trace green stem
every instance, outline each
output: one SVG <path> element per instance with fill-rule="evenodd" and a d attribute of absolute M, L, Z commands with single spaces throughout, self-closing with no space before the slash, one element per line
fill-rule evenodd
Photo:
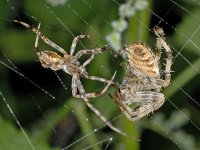
<path fill-rule="evenodd" d="M 149 28 L 148 30 L 149 26 L 151 17 L 151 12 L 149 12 L 149 10 L 152 6 L 153 4 L 153 0 L 149 0 L 148 2 L 149 6 L 148 4 L 148 9 L 146 9 L 142 11 L 138 11 L 137 10 L 136 15 L 135 15 L 129 19 L 129 27 L 127 31 L 127 41 L 128 43 L 133 42 L 138 40 L 143 41 L 147 41 L 149 33 Z"/>
<path fill-rule="evenodd" d="M 97 144 L 98 142 L 98 140 L 95 133 L 92 133 L 94 128 L 92 126 L 91 122 L 86 120 L 86 119 L 90 120 L 86 111 L 86 105 L 82 102 L 76 99 L 72 99 L 71 103 L 73 108 L 74 112 L 75 113 L 79 123 L 80 127 L 82 131 L 83 135 L 86 135 L 84 142 L 86 139 L 89 145 L 96 145 L 91 148 L 94 150 L 101 150 L 101 148 L 99 144 Z"/>

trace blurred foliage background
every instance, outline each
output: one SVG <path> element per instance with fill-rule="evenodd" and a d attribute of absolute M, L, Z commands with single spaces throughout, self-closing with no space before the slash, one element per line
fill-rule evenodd
<path fill-rule="evenodd" d="M 0 90 L 3 95 L 0 102 L 0 149 L 4 149 L 8 150 L 13 149 L 31 149 L 31 147 L 8 108 L 4 100 L 6 100 L 25 131 L 35 149 L 59 149 L 63 147 L 70 149 L 127 149 L 136 150 L 140 149 L 151 150 L 163 149 L 170 150 L 182 149 L 191 150 L 197 150 L 200 146 L 199 128 L 200 120 L 199 116 L 200 62 L 199 26 L 200 18 L 199 0 L 192 1 L 186 0 L 166 0 L 162 1 L 156 0 L 129 0 L 125 1 L 121 0 L 114 1 L 103 0 L 99 1 L 89 0 L 74 1 L 70 0 L 40 0 L 36 1 L 26 0 L 1 0 L 0 7 Z M 91 39 L 81 41 L 84 46 L 78 45 L 77 50 L 86 48 L 103 47 L 107 42 L 113 46 L 113 49 L 117 49 L 125 44 L 139 40 L 147 42 L 152 48 L 155 48 L 155 37 L 152 33 L 152 29 L 156 24 L 163 28 L 166 34 L 166 40 L 172 48 L 174 58 L 172 70 L 172 82 L 170 86 L 163 90 L 166 97 L 166 102 L 159 110 L 150 115 L 135 122 L 128 121 L 121 113 L 118 107 L 107 94 L 109 93 L 113 94 L 115 90 L 111 87 L 104 96 L 91 100 L 92 103 L 116 126 L 136 139 L 140 139 L 134 141 L 117 134 L 104 125 L 98 117 L 86 107 L 83 101 L 72 98 L 71 93 L 71 77 L 61 71 L 55 73 L 50 70 L 42 68 L 34 51 L 34 47 L 35 34 L 21 26 L 12 22 L 15 19 L 24 21 L 36 27 L 41 22 L 41 31 L 53 41 L 68 51 L 74 36 L 81 34 L 89 34 Z M 125 61 L 122 56 L 114 57 L 114 52 L 109 51 L 95 57 L 95 60 L 91 63 L 87 69 L 90 74 L 100 76 L 109 79 L 116 69 L 117 73 L 116 82 L 121 82 L 124 74 L 125 73 L 121 63 Z M 98 91 L 102 89 L 104 85 L 98 82 L 83 80 L 84 87 L 88 91 Z M 47 49 L 54 50 L 45 44 L 40 39 L 40 48 L 43 50 Z M 65 86 L 64 88 L 57 75 L 59 76 Z M 85 57 L 81 60 L 83 61 L 88 58 Z M 43 89 L 49 92 L 47 95 Z M 55 96 L 55 100 L 51 95 Z M 95 133 L 94 129 L 98 129 Z"/>

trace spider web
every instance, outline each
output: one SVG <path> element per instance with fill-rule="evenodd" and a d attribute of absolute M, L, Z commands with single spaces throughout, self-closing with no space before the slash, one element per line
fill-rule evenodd
<path fill-rule="evenodd" d="M 69 49 L 74 36 L 81 34 L 89 34 L 92 39 L 82 41 L 77 49 L 82 49 L 100 47 L 107 43 L 106 37 L 112 30 L 112 21 L 119 19 L 118 8 L 123 4 L 129 3 L 113 0 L 108 2 L 103 0 L 99 5 L 96 1 L 84 0 L 77 2 L 67 1 L 46 1 L 34 2 L 34 6 L 29 0 L 24 4 L 8 0 L 1 3 L 2 11 L 1 21 L 5 22 L 1 26 L 2 31 L 1 40 L 1 52 L 0 63 L 2 72 L 0 76 L 1 78 L 0 90 L 1 102 L 1 128 L 0 135 L 7 135 L 7 138 L 0 136 L 0 148 L 7 149 L 13 149 L 17 146 L 26 149 L 52 149 L 53 147 L 60 146 L 64 149 L 140 149 L 158 149 L 164 145 L 167 149 L 189 149 L 196 150 L 199 146 L 197 142 L 199 138 L 199 111 L 198 76 L 200 72 L 200 66 L 198 37 L 200 28 L 199 23 L 200 18 L 198 9 L 200 4 L 198 0 L 188 1 L 169 0 L 160 5 L 159 1 L 149 2 L 147 7 L 126 18 L 129 21 L 125 30 L 120 35 L 123 44 L 129 44 L 131 41 L 140 40 L 148 41 L 152 48 L 155 44 L 155 37 L 151 35 L 151 29 L 156 25 L 162 26 L 166 34 L 166 40 L 173 51 L 173 68 L 171 85 L 163 91 L 166 97 L 166 102 L 160 109 L 149 116 L 141 119 L 133 123 L 126 120 L 112 100 L 106 94 L 99 98 L 91 100 L 91 103 L 95 105 L 111 122 L 121 130 L 132 136 L 137 140 L 133 141 L 115 133 L 105 126 L 96 115 L 88 109 L 83 101 L 75 99 L 71 97 L 71 77 L 61 72 L 56 73 L 42 68 L 34 51 L 33 47 L 35 38 L 35 34 L 24 29 L 18 30 L 19 26 L 12 23 L 12 19 L 18 19 L 37 26 L 38 22 L 42 23 L 42 32 L 53 41 L 65 49 Z M 115 62 L 122 62 L 121 58 L 111 59 L 112 54 L 108 53 L 97 56 L 87 69 L 93 75 L 104 77 L 109 79 L 112 75 L 115 69 L 119 72 L 117 78 L 120 82 L 122 74 L 117 67 L 121 65 Z M 84 81 L 83 82 L 87 91 L 100 90 L 104 85 L 90 81 Z M 40 40 L 40 46 L 42 50 L 48 48 Z M 152 16 L 150 27 L 147 19 L 143 19 L 148 16 Z M 108 93 L 114 93 L 114 89 L 110 88 Z M 144 33 L 139 35 L 139 31 L 143 28 Z M 149 38 L 142 36 L 148 34 Z M 162 5 L 166 5 L 164 10 Z M 177 22 L 173 21 L 177 18 Z"/>

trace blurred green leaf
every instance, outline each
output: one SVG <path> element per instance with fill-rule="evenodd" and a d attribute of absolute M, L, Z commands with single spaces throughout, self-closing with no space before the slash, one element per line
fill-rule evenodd
<path fill-rule="evenodd" d="M 176 27 L 177 29 L 177 31 L 173 37 L 174 41 L 182 48 L 178 51 L 187 51 L 195 55 L 197 55 L 196 54 L 200 56 L 200 45 L 199 41 L 200 37 L 200 32 L 199 19 L 198 14 L 200 14 L 200 10 L 198 9 L 194 9 L 196 10 L 192 10 L 190 14 L 184 16 L 183 21 Z"/>
<path fill-rule="evenodd" d="M 0 145 L 1 149 L 9 150 L 10 149 L 19 149 L 23 150 L 32 149 L 31 146 L 25 136 L 20 129 L 16 129 L 11 123 L 7 122 L 1 118 L 0 121 L 0 129 L 1 127 L 0 134 Z M 28 131 L 25 130 L 26 133 L 31 143 L 35 149 L 42 150 L 48 150 L 50 149 L 46 141 L 34 141 L 31 137 L 31 136 Z"/>

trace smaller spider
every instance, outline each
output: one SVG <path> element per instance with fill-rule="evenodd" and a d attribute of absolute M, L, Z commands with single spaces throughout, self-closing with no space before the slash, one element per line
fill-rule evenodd
<path fill-rule="evenodd" d="M 85 67 L 94 59 L 94 55 L 100 53 L 101 53 L 106 50 L 107 50 L 107 46 L 106 46 L 102 48 L 97 48 L 90 50 L 81 50 L 79 51 L 73 56 L 75 49 L 76 46 L 79 39 L 88 38 L 90 37 L 87 35 L 80 35 L 74 38 L 74 39 L 71 46 L 70 53 L 71 54 L 67 54 L 65 50 L 53 42 L 45 36 L 39 31 L 40 27 L 40 23 L 37 29 L 26 23 L 21 21 L 15 20 L 13 21 L 24 26 L 30 30 L 37 34 L 34 47 L 40 61 L 41 65 L 45 68 L 49 68 L 55 71 L 60 70 L 62 70 L 67 73 L 71 75 L 72 75 L 72 86 L 71 84 L 72 91 L 72 95 L 76 98 L 82 98 L 85 102 L 88 107 L 109 127 L 116 132 L 125 136 L 129 137 L 128 135 L 112 125 L 100 112 L 98 109 L 97 109 L 90 103 L 88 98 L 94 98 L 99 96 L 105 93 L 111 84 L 114 84 L 113 80 L 116 74 L 116 71 L 114 74 L 111 79 L 112 80 L 107 80 L 103 78 L 88 75 L 88 74 Z M 85 78 L 102 82 L 107 83 L 107 84 L 101 92 L 90 93 L 86 93 L 80 80 L 81 78 Z M 62 57 L 56 53 L 51 51 L 40 51 L 39 47 L 38 46 L 39 37 L 47 44 L 63 54 L 64 56 Z M 83 54 L 92 54 L 92 56 L 81 65 L 78 60 Z"/>
<path fill-rule="evenodd" d="M 37 34 L 34 47 L 37 55 L 41 64 L 44 68 L 49 68 L 53 70 L 53 71 L 62 70 L 66 73 L 72 75 L 72 86 L 71 84 L 72 91 L 72 95 L 77 98 L 81 98 L 80 91 L 78 95 L 78 93 L 79 87 L 80 78 L 85 78 L 93 80 L 97 80 L 101 82 L 107 83 L 107 84 L 104 89 L 100 92 L 90 93 L 85 93 L 86 98 L 94 98 L 99 96 L 105 93 L 110 85 L 114 82 L 112 81 L 116 75 L 116 71 L 114 74 L 111 79 L 112 80 L 107 80 L 103 78 L 98 77 L 89 75 L 86 70 L 86 66 L 94 59 L 94 55 L 100 53 L 101 53 L 106 50 L 107 50 L 107 46 L 106 46 L 102 48 L 89 49 L 85 50 L 81 50 L 76 53 L 74 57 L 73 55 L 77 44 L 79 40 L 85 38 L 89 38 L 89 35 L 80 35 L 75 37 L 72 43 L 70 51 L 70 54 L 66 54 L 68 53 L 62 48 L 53 42 L 45 36 L 39 31 L 40 29 L 40 22 L 37 29 L 26 23 L 21 21 L 15 20 L 13 21 L 24 26 Z M 47 44 L 63 54 L 64 56 L 62 57 L 55 52 L 51 51 L 40 51 L 39 47 L 38 46 L 39 37 Z M 78 60 L 83 54 L 92 54 L 92 56 L 88 59 L 81 65 Z"/>
<path fill-rule="evenodd" d="M 150 48 L 145 44 L 141 42 L 136 42 L 130 45 L 125 48 L 125 52 L 128 60 L 128 64 L 126 66 L 127 73 L 123 80 L 122 84 L 116 86 L 117 90 L 113 99 L 119 106 L 122 112 L 129 120 L 134 121 L 139 119 L 160 108 L 163 104 L 165 99 L 164 95 L 160 92 L 162 87 L 166 87 L 169 85 L 171 78 L 172 53 L 170 47 L 166 44 L 163 29 L 156 26 L 154 29 L 154 32 L 157 37 L 156 40 L 156 53 L 154 54 Z M 167 59 L 166 58 L 165 75 L 165 80 L 161 79 L 161 72 L 159 67 L 159 63 L 161 55 L 161 49 L 165 48 Z"/>

